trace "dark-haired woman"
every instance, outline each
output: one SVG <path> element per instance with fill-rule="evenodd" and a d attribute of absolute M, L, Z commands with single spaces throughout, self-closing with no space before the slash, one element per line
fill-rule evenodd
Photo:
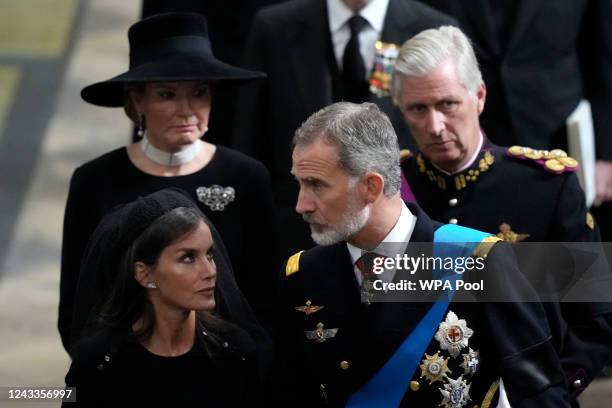
<path fill-rule="evenodd" d="M 92 236 L 84 263 L 92 268 L 85 273 L 78 290 L 86 293 L 93 287 L 98 288 L 91 300 L 90 324 L 73 348 L 73 361 L 66 378 L 66 386 L 75 387 L 77 403 L 84 406 L 110 406 L 130 404 L 162 406 L 244 406 L 257 400 L 260 386 L 258 341 L 262 340 L 263 329 L 257 325 L 232 278 L 222 248 L 217 248 L 209 225 L 197 206 L 176 190 L 162 190 L 121 207 L 109 214 Z M 214 313 L 217 297 L 227 305 L 222 313 Z M 217 267 L 217 256 L 222 264 Z"/>
<path fill-rule="evenodd" d="M 201 15 L 185 13 L 168 13 L 150 17 L 135 24 L 129 30 L 130 52 L 130 70 L 114 78 L 85 87 L 81 94 L 85 101 L 99 106 L 124 107 L 128 115 L 138 126 L 143 138 L 141 142 L 114 150 L 79 167 L 73 174 L 65 212 L 58 325 L 64 347 L 70 352 L 70 344 L 75 338 L 73 319 L 80 309 L 74 298 L 86 243 L 101 218 L 115 206 L 167 187 L 177 187 L 187 191 L 218 229 L 232 261 L 238 283 L 255 309 L 261 311 L 266 305 L 278 266 L 274 256 L 274 212 L 269 174 L 262 164 L 236 151 L 200 140 L 207 129 L 213 94 L 245 81 L 260 78 L 263 74 L 240 69 L 217 60 L 211 52 L 205 20 Z"/>

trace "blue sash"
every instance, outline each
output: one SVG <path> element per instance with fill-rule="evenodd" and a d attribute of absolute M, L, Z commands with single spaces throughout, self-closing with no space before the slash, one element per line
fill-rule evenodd
<path fill-rule="evenodd" d="M 454 291 L 450 290 L 445 292 L 434 304 L 382 368 L 363 386 L 349 397 L 346 407 L 352 408 L 373 407 L 399 407 L 417 367 L 449 305 Z M 433 255 L 437 257 L 470 257 L 476 246 L 486 237 L 491 235 L 476 230 L 455 225 L 447 224 L 436 230 L 434 234 L 434 244 L 442 244 L 434 246 Z M 459 274 L 453 273 L 443 278 L 452 281 L 460 278 Z M 440 271 L 433 271 L 441 276 Z"/>

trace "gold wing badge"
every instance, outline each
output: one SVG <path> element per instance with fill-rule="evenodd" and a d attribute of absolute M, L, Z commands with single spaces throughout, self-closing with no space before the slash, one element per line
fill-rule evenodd
<path fill-rule="evenodd" d="M 304 306 L 299 306 L 295 307 L 295 310 L 303 313 L 307 315 L 309 315 L 317 312 L 324 308 L 324 306 L 321 306 L 313 305 L 311 301 L 307 300 Z"/>
<path fill-rule="evenodd" d="M 324 329 L 324 324 L 320 322 L 316 324 L 316 329 L 311 331 L 304 331 L 306 338 L 310 340 L 314 340 L 318 343 L 324 343 L 327 339 L 335 337 L 338 331 L 338 328 Z"/>

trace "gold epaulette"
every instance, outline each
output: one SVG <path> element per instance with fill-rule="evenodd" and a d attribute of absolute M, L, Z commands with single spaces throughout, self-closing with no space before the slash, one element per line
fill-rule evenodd
<path fill-rule="evenodd" d="M 300 257 L 303 251 L 299 251 L 293 255 L 287 260 L 285 273 L 287 277 L 299 271 L 299 263 Z"/>
<path fill-rule="evenodd" d="M 523 160 L 530 160 L 541 166 L 547 171 L 556 174 L 561 174 L 567 172 L 572 172 L 576 170 L 579 164 L 577 160 L 567 155 L 565 151 L 560 149 L 546 150 L 539 150 L 521 146 L 515 145 L 507 149 L 507 155 L 512 158 Z"/>
<path fill-rule="evenodd" d="M 403 149 L 401 150 L 400 151 L 400 162 L 402 162 L 407 159 L 411 158 L 414 156 L 412 152 L 408 149 Z"/>
<path fill-rule="evenodd" d="M 486 258 L 488 254 L 492 248 L 497 242 L 502 241 L 502 239 L 493 235 L 484 238 L 477 246 L 473 251 L 472 256 L 478 258 Z"/>

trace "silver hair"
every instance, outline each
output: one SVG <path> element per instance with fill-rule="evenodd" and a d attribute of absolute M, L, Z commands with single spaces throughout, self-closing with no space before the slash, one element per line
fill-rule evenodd
<path fill-rule="evenodd" d="M 399 145 L 396 134 L 387 116 L 373 103 L 356 104 L 347 102 L 339 102 L 328 106 L 311 115 L 296 131 L 293 140 L 293 146 L 306 146 L 315 142 L 320 139 L 338 148 L 338 164 L 354 178 L 360 177 L 369 172 L 375 172 L 381 174 L 384 180 L 383 195 L 390 197 L 398 193 L 400 186 L 400 166 Z"/>
<path fill-rule="evenodd" d="M 423 77 L 448 60 L 453 61 L 459 77 L 471 96 L 475 98 L 478 90 L 483 81 L 474 50 L 468 37 L 458 28 L 451 26 L 443 26 L 436 29 L 425 30 L 408 40 L 402 45 L 393 70 L 391 88 L 393 97 L 397 101 L 399 97 L 401 76 Z"/>

